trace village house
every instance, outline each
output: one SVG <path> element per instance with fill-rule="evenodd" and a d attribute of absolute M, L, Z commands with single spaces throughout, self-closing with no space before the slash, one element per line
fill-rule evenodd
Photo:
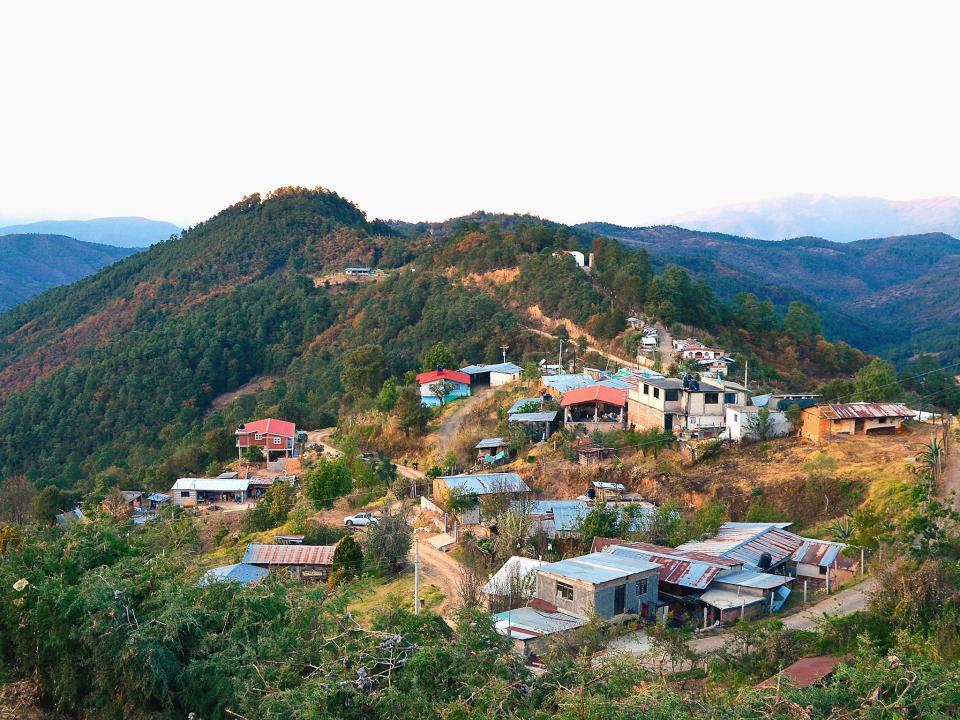
<path fill-rule="evenodd" d="M 504 362 L 502 363 L 486 365 L 484 364 L 470 365 L 460 369 L 459 372 L 467 374 L 470 378 L 471 387 L 497 387 L 517 381 L 521 378 L 523 371 L 521 367 L 513 363 Z"/>
<path fill-rule="evenodd" d="M 441 368 L 435 370 L 421 373 L 416 376 L 416 381 L 418 385 L 422 404 L 426 406 L 440 406 L 452 400 L 470 396 L 471 392 L 471 378 L 468 374 L 458 371 Z M 444 390 L 442 397 L 434 390 Z"/>
<path fill-rule="evenodd" d="M 483 465 L 492 466 L 509 459 L 509 442 L 505 439 L 501 437 L 494 437 L 492 438 L 483 438 L 474 446 L 477 451 L 477 465 Z"/>
<path fill-rule="evenodd" d="M 583 519 L 593 507 L 587 500 L 581 499 L 567 500 L 536 499 L 528 502 L 524 505 L 530 521 L 530 537 L 541 534 L 550 540 L 575 538 L 579 536 L 578 530 Z"/>
<path fill-rule="evenodd" d="M 171 496 L 167 494 L 157 493 L 151 493 L 146 497 L 147 503 L 146 509 L 149 513 L 157 513 L 163 507 L 171 502 Z"/>
<path fill-rule="evenodd" d="M 545 564 L 542 560 L 512 555 L 489 579 L 487 583 L 481 588 L 488 610 L 494 613 L 523 606 L 534 597 L 536 589 L 536 569 Z"/>
<path fill-rule="evenodd" d="M 644 619 L 652 618 L 657 607 L 659 566 L 655 563 L 635 558 L 616 556 L 609 553 L 592 553 L 543 565 L 537 568 L 537 598 L 553 604 L 559 609 L 586 618 L 596 615 L 607 620 L 626 615 L 637 615 Z"/>
<path fill-rule="evenodd" d="M 626 421 L 627 391 L 596 384 L 591 386 L 570 390 L 564 394 L 560 404 L 564 414 L 563 418 L 564 424 L 584 424 L 588 430 L 611 430 L 621 428 Z"/>
<path fill-rule="evenodd" d="M 802 538 L 803 542 L 791 557 L 790 570 L 799 581 L 806 581 L 817 587 L 825 586 L 836 587 L 854 578 L 859 567 L 858 561 L 843 555 L 847 545 L 843 543 L 814 539 Z"/>
<path fill-rule="evenodd" d="M 857 435 L 896 434 L 901 428 L 904 420 L 913 417 L 915 413 L 904 405 L 893 403 L 876 403 L 857 402 L 853 403 L 828 403 L 815 405 L 802 410 L 800 432 L 802 436 L 817 443 Z"/>
<path fill-rule="evenodd" d="M 760 408 L 754 406 L 736 405 L 727 405 L 725 409 L 725 429 L 723 435 L 727 439 L 739 442 L 745 440 L 759 440 L 759 414 Z M 768 425 L 767 438 L 779 437 L 787 435 L 792 431 L 792 426 L 785 411 L 777 410 L 770 410 L 767 421 Z"/>
<path fill-rule="evenodd" d="M 344 269 L 344 274 L 348 276 L 368 276 L 373 275 L 373 270 L 369 267 L 348 267 Z"/>
<path fill-rule="evenodd" d="M 241 563 L 266 569 L 285 568 L 292 577 L 307 581 L 326 581 L 331 571 L 336 545 L 324 545 L 320 546 L 296 544 L 273 545 L 267 544 L 249 544 Z"/>
<path fill-rule="evenodd" d="M 484 521 L 482 506 L 485 498 L 500 496 L 509 501 L 528 498 L 532 491 L 517 473 L 509 472 L 505 473 L 486 473 L 464 474 L 449 476 L 439 476 L 433 480 L 433 499 L 441 506 L 448 507 L 452 499 L 457 496 L 466 496 L 476 500 L 471 508 L 460 511 L 458 518 L 461 525 L 477 525 Z"/>
<path fill-rule="evenodd" d="M 687 542 L 678 546 L 677 550 L 701 553 L 707 555 L 742 562 L 744 569 L 769 573 L 783 573 L 794 552 L 803 544 L 803 538 L 786 530 L 792 523 L 760 523 L 726 522 L 717 531 L 713 537 L 703 540 Z"/>
<path fill-rule="evenodd" d="M 244 503 L 247 499 L 249 490 L 249 480 L 240 478 L 180 478 L 175 483 L 170 491 L 174 506 L 185 507 L 226 502 Z"/>
<path fill-rule="evenodd" d="M 725 355 L 724 350 L 719 348 L 713 348 L 704 346 L 697 344 L 687 345 L 678 351 L 681 358 L 685 360 L 695 360 L 699 361 L 703 360 L 714 361 L 722 359 Z"/>
<path fill-rule="evenodd" d="M 566 373 L 568 374 L 547 375 L 541 376 L 540 381 L 543 389 L 553 397 L 559 398 L 569 391 L 579 388 L 587 387 L 595 384 L 596 380 L 588 373 Z"/>
<path fill-rule="evenodd" d="M 235 433 L 237 440 L 238 458 L 242 459 L 245 452 L 252 446 L 260 447 L 267 462 L 274 462 L 283 458 L 292 458 L 296 456 L 296 427 L 294 423 L 282 420 L 267 418 L 239 425 Z"/>
<path fill-rule="evenodd" d="M 126 514 L 128 516 L 138 513 L 143 512 L 145 492 L 137 490 L 119 490 L 119 496 L 123 503 Z M 118 510 L 110 506 L 109 502 L 105 500 L 101 505 L 104 511 L 112 513 Z"/>
<path fill-rule="evenodd" d="M 553 410 L 548 411 L 515 413 L 508 415 L 508 421 L 512 423 L 516 422 L 522 425 L 527 431 L 535 442 L 544 441 L 548 439 L 556 429 L 558 425 L 557 419 L 559 411 Z"/>
<path fill-rule="evenodd" d="M 655 428 L 670 432 L 678 432 L 697 437 L 713 437 L 719 435 L 723 428 L 726 405 L 745 405 L 748 392 L 746 388 L 734 382 L 704 379 L 700 381 L 688 375 L 682 379 L 672 378 L 646 378 L 628 392 L 628 420 L 631 425 L 640 428 Z"/>

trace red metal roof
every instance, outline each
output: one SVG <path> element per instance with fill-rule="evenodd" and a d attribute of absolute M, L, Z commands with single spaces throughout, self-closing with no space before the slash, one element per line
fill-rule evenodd
<path fill-rule="evenodd" d="M 845 661 L 848 657 L 822 656 L 812 656 L 802 658 L 782 670 L 782 674 L 795 688 L 806 688 L 830 676 L 841 663 Z M 758 684 L 757 688 L 772 688 L 777 686 L 777 674 Z"/>
<path fill-rule="evenodd" d="M 244 424 L 244 428 L 242 430 L 238 428 L 236 434 L 240 435 L 253 434 L 270 434 L 283 437 L 294 438 L 296 433 L 296 427 L 294 423 L 287 421 L 270 418 L 252 421 Z"/>
<path fill-rule="evenodd" d="M 830 420 L 845 419 L 863 419 L 893 417 L 913 417 L 915 413 L 904 405 L 895 403 L 871 403 L 859 402 L 857 403 L 834 403 L 818 405 L 823 417 Z"/>
<path fill-rule="evenodd" d="M 586 387 L 574 389 L 564 394 L 561 403 L 561 407 L 567 407 L 573 405 L 590 402 L 600 401 L 608 404 L 623 407 L 627 402 L 627 395 L 626 391 L 602 385 L 593 385 Z"/>
<path fill-rule="evenodd" d="M 470 375 L 456 370 L 443 369 L 438 371 L 437 370 L 420 373 L 415 377 L 419 385 L 436 382 L 442 379 L 463 384 L 470 385 L 471 381 Z"/>
<path fill-rule="evenodd" d="M 681 550 L 649 543 L 624 540 L 597 536 L 594 539 L 591 552 L 599 552 L 609 545 L 619 545 L 653 553 L 667 554 L 732 567 L 743 565 L 740 561 L 715 556 L 700 552 Z"/>
<path fill-rule="evenodd" d="M 289 545 L 249 544 L 243 558 L 242 563 L 258 565 L 273 565 L 286 566 L 309 565 L 332 565 L 335 546 L 331 545 L 316 546 L 310 545 Z"/>

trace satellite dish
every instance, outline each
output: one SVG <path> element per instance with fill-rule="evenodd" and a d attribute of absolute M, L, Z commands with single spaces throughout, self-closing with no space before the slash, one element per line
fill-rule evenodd
<path fill-rule="evenodd" d="M 238 430 L 244 430 L 245 428 L 245 424 L 242 423 L 238 425 Z"/>

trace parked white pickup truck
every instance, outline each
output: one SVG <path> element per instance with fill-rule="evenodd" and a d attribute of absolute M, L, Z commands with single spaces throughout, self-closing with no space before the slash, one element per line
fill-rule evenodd
<path fill-rule="evenodd" d="M 362 512 L 351 516 L 344 518 L 344 525 L 348 527 L 358 526 L 359 527 L 372 525 L 376 525 L 380 522 L 372 513 Z"/>

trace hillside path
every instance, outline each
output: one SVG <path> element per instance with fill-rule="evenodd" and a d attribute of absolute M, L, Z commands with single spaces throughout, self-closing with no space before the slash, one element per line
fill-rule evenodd
<path fill-rule="evenodd" d="M 438 436 L 438 451 L 441 458 L 450 449 L 462 425 L 464 420 L 471 410 L 483 400 L 491 396 L 495 390 L 489 387 L 478 390 L 464 400 L 457 401 L 453 412 L 442 420 L 437 432 Z"/>
<path fill-rule="evenodd" d="M 310 444 L 317 444 L 327 453 L 333 455 L 337 455 L 341 452 L 334 446 L 329 441 L 330 436 L 335 432 L 336 428 L 332 427 L 307 432 L 307 442 Z M 396 462 L 397 471 L 400 475 L 409 479 L 420 480 L 425 477 L 424 472 L 409 467 Z"/>
<path fill-rule="evenodd" d="M 874 578 L 868 578 L 864 582 L 836 593 L 801 611 L 779 618 L 787 629 L 796 630 L 814 630 L 825 615 L 841 617 L 866 609 L 875 583 Z M 615 639 L 607 646 L 611 650 L 641 655 L 651 650 L 651 645 L 644 629 Z M 728 630 L 693 638 L 688 644 L 690 648 L 699 654 L 706 654 L 720 650 L 731 636 Z"/>
<path fill-rule="evenodd" d="M 587 349 L 589 351 L 595 352 L 607 359 L 615 362 L 624 367 L 631 368 L 637 368 L 638 366 L 635 360 L 629 360 L 604 350 L 588 344 Z M 546 337 L 553 339 L 557 339 L 549 332 L 528 326 L 521 326 L 528 331 Z"/>
<path fill-rule="evenodd" d="M 956 493 L 954 501 L 954 505 L 956 509 L 960 510 L 960 447 L 955 447 L 955 443 L 951 437 L 950 447 L 952 451 L 947 455 L 943 473 L 939 486 L 939 496 L 944 499 L 949 498 L 951 492 Z"/>

